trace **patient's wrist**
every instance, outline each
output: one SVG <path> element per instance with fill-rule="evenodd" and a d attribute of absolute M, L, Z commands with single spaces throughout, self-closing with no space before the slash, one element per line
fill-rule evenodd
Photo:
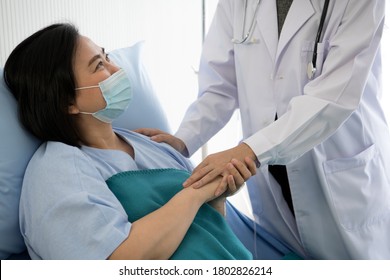
<path fill-rule="evenodd" d="M 190 198 L 191 203 L 195 203 L 199 208 L 205 203 L 209 201 L 211 199 L 209 194 L 203 189 L 195 189 L 191 187 L 187 188 L 184 188 L 182 191 L 186 193 Z"/>

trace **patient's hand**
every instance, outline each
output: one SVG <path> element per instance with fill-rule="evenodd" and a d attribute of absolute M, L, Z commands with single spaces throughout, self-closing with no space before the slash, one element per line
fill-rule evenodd
<path fill-rule="evenodd" d="M 171 146 L 183 155 L 187 157 L 188 157 L 188 152 L 186 147 L 183 141 L 180 139 L 170 134 L 165 132 L 158 129 L 146 128 L 143 128 L 135 130 L 135 132 L 142 134 L 151 138 L 151 140 L 155 141 L 159 143 L 164 142 L 170 145 Z"/>

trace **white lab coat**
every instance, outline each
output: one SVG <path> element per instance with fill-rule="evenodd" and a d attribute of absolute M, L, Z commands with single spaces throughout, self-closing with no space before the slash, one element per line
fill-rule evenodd
<path fill-rule="evenodd" d="M 232 44 L 232 38 L 242 38 L 244 0 L 220 0 L 215 16 L 204 44 L 199 76 L 200 91 L 198 100 L 190 106 L 176 136 L 184 140 L 191 155 L 227 123 L 235 109 L 240 108 L 244 140 L 254 151 L 262 165 L 257 175 L 251 178 L 247 183 L 255 218 L 258 223 L 273 234 L 286 242 L 299 253 L 315 259 L 390 259 L 390 141 L 389 130 L 380 104 L 381 72 L 380 42 L 384 23 L 385 0 L 344 0 L 330 1 L 321 41 L 318 47 L 317 70 L 313 79 L 309 81 L 306 70 L 312 58 L 313 48 L 323 6 L 324 0 L 295 0 L 292 4 L 279 39 L 277 29 L 277 14 L 275 0 L 262 0 L 256 19 L 256 25 L 253 34 L 256 44 Z M 295 220 L 283 198 L 280 188 L 267 169 L 267 164 L 285 164 L 287 168 L 295 212 Z M 248 0 L 247 22 L 249 26 L 258 0 Z M 279 119 L 274 121 L 276 112 Z"/>

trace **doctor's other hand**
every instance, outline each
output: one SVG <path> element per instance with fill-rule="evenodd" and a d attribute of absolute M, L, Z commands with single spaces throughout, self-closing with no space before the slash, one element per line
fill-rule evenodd
<path fill-rule="evenodd" d="M 256 174 L 256 163 L 249 157 L 245 157 L 244 162 L 242 162 L 236 159 L 232 159 L 231 162 L 226 165 L 225 169 L 222 174 L 223 179 L 220 183 L 218 188 L 215 194 L 217 197 L 224 193 L 225 197 L 234 195 L 244 184 L 250 177 Z"/>
<path fill-rule="evenodd" d="M 256 174 L 256 165 L 255 161 L 256 157 L 251 148 L 246 143 L 241 143 L 241 144 L 231 149 L 227 150 L 207 156 L 194 170 L 192 174 L 183 184 L 184 187 L 191 187 L 197 188 L 201 187 L 214 179 L 218 176 L 227 177 L 227 180 L 222 181 L 220 185 L 220 191 L 224 188 L 222 182 L 228 182 L 229 192 L 232 194 L 236 192 L 234 186 L 240 186 L 252 176 Z M 235 181 L 233 185 L 232 179 Z"/>
<path fill-rule="evenodd" d="M 154 141 L 159 143 L 163 142 L 168 144 L 171 146 L 183 155 L 187 157 L 188 155 L 187 147 L 186 146 L 182 140 L 168 133 L 158 129 L 148 128 L 142 128 L 134 130 L 136 132 L 150 137 L 150 139 Z"/>

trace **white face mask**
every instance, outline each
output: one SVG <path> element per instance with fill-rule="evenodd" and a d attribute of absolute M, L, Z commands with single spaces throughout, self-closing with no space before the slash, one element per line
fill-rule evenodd
<path fill-rule="evenodd" d="M 130 81 L 127 76 L 124 70 L 120 69 L 115 73 L 105 80 L 94 86 L 80 87 L 74 90 L 80 90 L 92 88 L 100 88 L 106 103 L 106 107 L 96 112 L 79 112 L 82 114 L 89 114 L 93 116 L 101 121 L 106 123 L 110 123 L 120 115 L 126 110 L 132 98 L 132 90 Z"/>

